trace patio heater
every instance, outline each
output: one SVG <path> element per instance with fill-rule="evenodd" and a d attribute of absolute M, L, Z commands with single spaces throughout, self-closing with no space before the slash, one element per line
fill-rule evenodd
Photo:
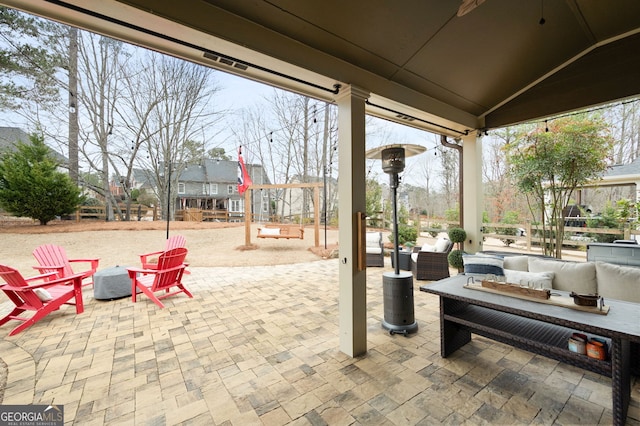
<path fill-rule="evenodd" d="M 419 145 L 407 144 L 395 144 L 377 148 L 367 151 L 367 157 L 373 159 L 380 159 L 382 163 L 382 170 L 389 175 L 392 194 L 392 202 L 394 246 L 394 273 L 388 272 L 383 273 L 383 295 L 384 317 L 381 326 L 392 334 L 402 334 L 407 335 L 418 331 L 418 327 L 414 313 L 413 282 L 412 272 L 400 271 L 399 262 L 398 220 L 397 209 L 397 191 L 399 184 L 399 174 L 405 169 L 405 158 L 422 153 L 427 149 Z"/>

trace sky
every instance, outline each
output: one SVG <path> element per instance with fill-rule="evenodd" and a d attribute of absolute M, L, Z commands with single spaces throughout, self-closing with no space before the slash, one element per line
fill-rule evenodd
<path fill-rule="evenodd" d="M 419 185 L 425 180 L 424 163 L 427 155 L 433 156 L 435 144 L 439 144 L 438 137 L 429 133 L 376 118 L 367 121 L 373 124 L 367 130 L 367 149 L 393 143 L 408 143 L 422 145 L 429 150 L 425 153 L 415 157 L 407 158 L 404 176 L 404 180 L 414 185 Z M 215 71 L 215 80 L 219 90 L 215 97 L 216 106 L 217 110 L 239 111 L 243 108 L 249 108 L 262 103 L 264 99 L 273 96 L 274 92 L 282 90 L 268 85 L 221 71 Z M 236 149 L 236 138 L 230 133 L 223 133 L 210 136 L 203 133 L 207 150 L 216 147 L 223 147 L 228 155 L 234 158 Z M 27 119 L 16 114 L 4 111 L 0 116 L 3 126 L 12 126 L 19 127 L 26 131 L 31 131 L 33 126 Z M 388 177 L 382 172 L 380 162 L 376 160 L 367 160 L 367 167 L 370 172 L 370 176 L 377 176 L 380 181 L 388 182 Z M 226 120 L 233 120 L 237 115 L 233 114 Z M 251 155 L 245 155 L 245 160 L 251 161 Z M 226 129 L 231 126 L 227 122 Z M 437 161 L 430 160 L 436 165 Z"/>
<path fill-rule="evenodd" d="M 428 148 L 426 152 L 415 157 L 406 158 L 406 166 L 402 181 L 416 185 L 422 185 L 425 178 L 424 163 L 428 160 L 437 168 L 437 162 L 435 156 L 435 146 L 440 144 L 439 137 L 431 133 L 372 117 L 374 131 L 368 133 L 367 148 L 375 147 L 393 143 L 405 143 L 422 145 Z M 268 85 L 220 71 L 215 73 L 220 89 L 220 97 L 216 99 L 222 109 L 236 110 L 246 107 L 250 107 L 262 101 L 263 98 L 272 96 L 274 91 L 281 90 Z M 388 177 L 382 172 L 380 161 L 376 160 L 367 160 L 367 168 L 382 181 L 388 182 Z M 235 141 L 223 145 L 227 154 L 235 153 Z M 216 138 L 215 145 L 219 145 L 224 137 Z M 427 156 L 434 157 L 427 160 Z"/>

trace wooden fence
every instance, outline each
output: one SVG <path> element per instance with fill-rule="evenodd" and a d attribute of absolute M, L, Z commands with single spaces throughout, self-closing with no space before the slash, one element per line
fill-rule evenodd
<path fill-rule="evenodd" d="M 524 241 L 528 251 L 534 242 L 540 244 L 543 240 L 536 231 L 542 231 L 542 226 L 538 225 L 533 225 L 529 222 L 521 224 L 485 223 L 483 235 L 486 237 L 496 238 L 501 240 Z M 605 228 L 571 227 L 565 226 L 565 238 L 563 241 L 563 246 L 587 246 L 589 243 L 594 242 L 593 238 L 585 234 L 603 234 L 615 236 L 615 239 L 628 240 L 633 236 L 640 239 L 640 230 L 627 229 L 621 230 L 617 229 Z M 510 235 L 505 232 L 506 229 L 514 229 L 516 235 Z M 524 235 L 519 235 L 519 230 L 524 230 Z"/>
<path fill-rule="evenodd" d="M 533 245 L 542 243 L 542 238 L 537 236 L 542 230 L 542 226 L 538 225 L 533 225 L 529 222 L 522 224 L 483 223 L 483 236 L 503 240 L 509 240 L 513 242 L 524 242 L 528 251 Z M 593 241 L 593 238 L 584 234 L 601 234 L 614 235 L 616 239 L 627 240 L 634 238 L 640 240 L 640 230 L 628 229 L 621 230 L 617 229 L 603 228 L 571 227 L 565 226 L 565 238 L 563 241 L 563 246 L 586 246 Z M 459 222 L 442 220 L 443 219 L 420 217 L 420 228 L 421 232 L 446 232 L 448 228 L 455 226 L 459 226 Z"/>
<path fill-rule="evenodd" d="M 75 221 L 78 222 L 82 220 L 106 220 L 106 207 L 98 205 L 96 206 L 91 206 L 80 206 L 75 213 Z M 132 204 L 130 207 L 130 216 L 131 220 L 140 220 L 147 217 L 151 212 L 151 220 L 157 220 L 158 216 L 156 206 L 151 209 L 147 206 L 140 204 Z M 121 204 L 112 208 L 115 220 L 119 220 L 120 215 L 125 216 L 127 208 L 126 205 Z M 120 214 L 117 212 L 119 208 Z"/>

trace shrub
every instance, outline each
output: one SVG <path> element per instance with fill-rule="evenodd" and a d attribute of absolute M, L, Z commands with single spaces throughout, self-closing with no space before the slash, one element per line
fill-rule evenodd
<path fill-rule="evenodd" d="M 432 223 L 428 232 L 431 237 L 435 238 L 438 236 L 439 232 L 438 230 L 442 230 L 442 224 L 438 223 Z"/>
<path fill-rule="evenodd" d="M 463 270 L 464 266 L 463 261 L 463 251 L 461 250 L 455 249 L 450 252 L 447 257 L 448 263 L 459 271 Z"/>
<path fill-rule="evenodd" d="M 415 227 L 407 225 L 399 224 L 398 227 L 398 245 L 404 245 L 410 243 L 414 245 L 417 239 L 417 231 Z M 389 234 L 389 240 L 394 244 L 394 233 Z"/>
<path fill-rule="evenodd" d="M 458 244 L 465 241 L 466 239 L 466 232 L 464 229 L 455 227 L 448 230 L 448 236 L 450 240 L 454 243 L 458 243 Z"/>
<path fill-rule="evenodd" d="M 509 225 L 509 224 L 513 225 L 518 223 L 518 213 L 513 211 L 509 211 L 505 213 L 503 220 L 502 219 L 501 223 Z M 517 235 L 517 229 L 512 227 L 499 228 L 498 233 L 504 235 L 513 235 L 513 236 Z M 500 240 L 508 247 L 516 241 L 513 239 L 504 238 Z"/>

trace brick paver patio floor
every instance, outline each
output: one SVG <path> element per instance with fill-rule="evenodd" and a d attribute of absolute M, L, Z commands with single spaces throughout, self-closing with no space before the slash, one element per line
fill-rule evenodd
<path fill-rule="evenodd" d="M 475 336 L 473 341 L 447 360 L 440 357 L 438 297 L 417 291 L 424 282 L 415 282 L 415 314 L 420 330 L 409 337 L 391 336 L 380 327 L 383 315 L 382 272 L 392 270 L 388 267 L 367 269 L 368 353 L 353 359 L 338 350 L 338 260 L 265 267 L 219 268 L 192 268 L 185 281 L 195 298 L 178 295 L 165 300 L 166 309 L 160 309 L 142 295 L 134 305 L 129 298 L 111 301 L 96 301 L 91 288 L 84 289 L 85 313 L 78 315 L 67 305 L 17 336 L 8 337 L 12 322 L 0 328 L 0 368 L 9 367 L 5 386 L 0 391 L 2 404 L 63 404 L 66 424 L 223 425 L 295 425 L 524 424 L 610 424 L 612 419 L 610 379 Z M 627 424 L 640 424 L 640 380 L 635 379 Z M 2 295 L 0 312 L 3 316 L 11 306 Z"/>

